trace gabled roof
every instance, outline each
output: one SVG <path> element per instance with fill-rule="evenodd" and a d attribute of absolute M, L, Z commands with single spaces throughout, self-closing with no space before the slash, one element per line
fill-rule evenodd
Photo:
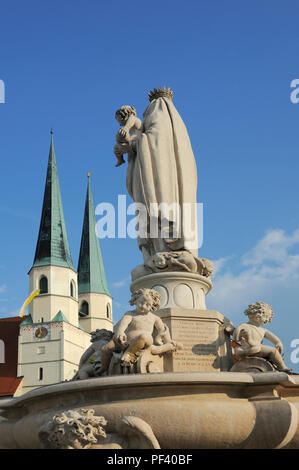
<path fill-rule="evenodd" d="M 74 269 L 68 241 L 62 204 L 56 161 L 53 139 L 53 131 L 51 131 L 51 140 L 46 181 L 40 226 L 33 267 L 47 266 L 52 265 L 66 267 Z"/>
<path fill-rule="evenodd" d="M 88 182 L 85 206 L 81 243 L 78 267 L 78 293 L 81 294 L 93 293 L 106 294 L 111 297 L 108 287 L 105 272 L 99 240 L 97 236 L 94 205 L 91 191 L 89 177 Z"/>
<path fill-rule="evenodd" d="M 56 315 L 51 321 L 52 322 L 65 322 L 69 323 L 68 319 L 67 319 L 61 311 L 59 311 Z"/>
<path fill-rule="evenodd" d="M 30 325 L 28 324 L 33 324 L 33 321 L 31 315 L 26 316 L 28 317 L 23 317 L 24 319 L 20 325 L 21 326 Z"/>

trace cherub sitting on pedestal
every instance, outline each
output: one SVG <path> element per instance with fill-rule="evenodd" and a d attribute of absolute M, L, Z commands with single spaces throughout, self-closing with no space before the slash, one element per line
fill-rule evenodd
<path fill-rule="evenodd" d="M 231 328 L 234 341 L 241 343 L 241 346 L 235 348 L 235 354 L 241 358 L 250 356 L 251 357 L 258 357 L 266 359 L 274 365 L 277 370 L 288 372 L 291 370 L 286 366 L 282 357 L 283 347 L 280 338 L 261 326 L 270 322 L 274 316 L 271 306 L 263 302 L 257 302 L 253 304 L 250 304 L 244 314 L 249 316 L 249 321 L 240 325 L 236 329 Z M 262 344 L 264 337 L 274 344 L 274 347 Z"/>
<path fill-rule="evenodd" d="M 130 305 L 136 305 L 136 309 L 131 311 L 126 312 L 117 326 L 112 339 L 107 345 L 102 348 L 101 359 L 102 365 L 99 374 L 103 374 L 108 368 L 112 357 L 114 353 L 120 353 L 120 362 L 122 366 L 130 366 L 136 362 L 143 351 L 148 350 L 153 354 L 160 354 L 182 348 L 180 345 L 171 340 L 168 329 L 159 316 L 153 313 L 155 310 L 159 309 L 161 296 L 155 291 L 150 289 L 142 288 L 134 292 L 130 301 Z M 157 333 L 154 339 L 154 333 Z"/>
<path fill-rule="evenodd" d="M 104 345 L 106 345 L 111 339 L 113 335 L 113 332 L 105 329 L 98 329 L 95 331 L 91 332 L 91 346 L 85 351 L 81 357 L 77 373 L 75 375 L 72 380 L 81 380 L 88 379 L 92 377 L 96 377 L 98 375 L 97 370 L 101 369 L 101 351 Z"/>
<path fill-rule="evenodd" d="M 116 168 L 126 162 L 122 156 L 127 153 L 130 154 L 131 151 L 135 149 L 134 145 L 138 137 L 141 133 L 142 125 L 142 121 L 137 117 L 135 108 L 131 106 L 123 106 L 117 110 L 115 116 L 121 127 L 118 132 L 116 136 L 116 144 L 114 147 L 114 153 L 117 158 Z"/>

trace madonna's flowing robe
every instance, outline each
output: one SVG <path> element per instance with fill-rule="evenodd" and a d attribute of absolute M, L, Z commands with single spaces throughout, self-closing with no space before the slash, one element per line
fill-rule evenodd
<path fill-rule="evenodd" d="M 163 220 L 167 219 L 171 222 L 176 222 L 180 232 L 178 236 L 161 240 L 151 236 L 147 239 L 139 237 L 139 248 L 145 247 L 153 254 L 158 251 L 190 250 L 195 257 L 198 249 L 197 234 L 196 204 L 197 174 L 196 164 L 187 130 L 171 99 L 165 97 L 161 97 L 152 101 L 145 111 L 143 117 L 143 133 L 138 137 L 136 151 L 134 155 L 129 156 L 127 175 L 127 190 L 135 202 L 145 204 L 148 216 L 150 212 L 150 205 L 154 203 L 159 204 L 164 203 L 168 205 L 178 203 L 181 211 L 177 220 L 173 214 L 167 214 L 162 205 L 161 216 Z"/>

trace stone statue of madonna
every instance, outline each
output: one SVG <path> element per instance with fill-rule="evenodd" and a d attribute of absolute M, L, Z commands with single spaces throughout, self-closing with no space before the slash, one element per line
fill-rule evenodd
<path fill-rule="evenodd" d="M 121 127 L 117 134 L 114 152 L 118 160 L 117 167 L 125 162 L 123 155 L 128 153 L 128 165 L 126 183 L 128 192 L 136 203 L 137 214 L 141 216 L 139 220 L 138 244 L 143 256 L 145 267 L 152 271 L 159 270 L 162 266 L 155 266 L 154 259 L 157 254 L 165 255 L 171 262 L 167 264 L 167 269 L 177 270 L 178 264 L 174 258 L 181 257 L 182 265 L 187 261 L 186 266 L 191 266 L 193 261 L 196 271 L 202 269 L 202 264 L 197 258 L 198 247 L 197 232 L 197 207 L 196 202 L 197 180 L 197 171 L 196 164 L 187 130 L 172 101 L 173 95 L 172 89 L 160 88 L 152 91 L 148 94 L 150 103 L 143 114 L 143 122 L 137 117 L 135 108 L 131 106 L 123 106 L 116 113 L 116 117 Z"/>

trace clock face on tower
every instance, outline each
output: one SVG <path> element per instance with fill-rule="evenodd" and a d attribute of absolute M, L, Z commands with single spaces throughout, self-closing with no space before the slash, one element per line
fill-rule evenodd
<path fill-rule="evenodd" d="M 36 340 L 43 339 L 48 339 L 49 335 L 49 330 L 46 326 L 40 325 L 39 325 L 34 328 L 34 337 Z"/>

